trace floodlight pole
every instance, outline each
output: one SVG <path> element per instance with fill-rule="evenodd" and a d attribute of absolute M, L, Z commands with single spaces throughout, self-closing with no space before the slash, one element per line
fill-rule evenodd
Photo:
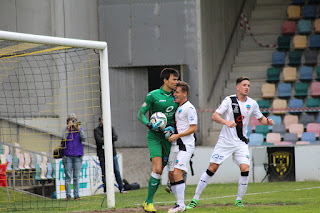
<path fill-rule="evenodd" d="M 108 208 L 111 208 L 115 206 L 114 182 L 113 158 L 112 132 L 111 116 L 110 95 L 109 73 L 108 64 L 108 56 L 107 47 L 100 51 L 100 67 L 101 73 L 100 71 L 101 79 L 102 110 L 103 118 L 104 145 L 105 161 L 105 168 L 107 196 L 107 200 Z"/>

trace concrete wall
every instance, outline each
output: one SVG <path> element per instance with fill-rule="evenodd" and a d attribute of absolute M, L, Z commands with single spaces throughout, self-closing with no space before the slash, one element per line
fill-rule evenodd
<path fill-rule="evenodd" d="M 239 22 L 238 17 L 243 1 L 233 0 L 227 0 L 223 1 L 215 0 L 199 0 L 197 2 L 198 48 L 199 74 L 198 72 L 199 88 L 199 109 L 216 109 L 220 103 L 220 97 L 226 81 L 228 78 L 228 74 L 234 61 L 234 56 L 236 53 L 241 37 L 241 33 L 238 25 L 236 25 Z M 207 112 L 202 112 L 199 116 L 201 119 L 200 125 L 202 129 L 201 133 L 201 137 L 204 145 L 211 145 L 213 142 L 207 141 L 208 129 L 212 128 L 212 123 L 211 119 L 212 111 Z M 229 41 L 231 37 L 234 26 L 236 26 L 236 32 L 233 36 L 230 50 L 224 62 L 221 74 L 218 76 L 218 70 L 220 63 L 221 63 Z M 246 1 L 245 8 L 246 15 L 250 12 L 255 0 Z M 213 92 L 211 95 L 210 93 L 213 88 Z M 216 79 L 216 85 L 213 85 Z"/>

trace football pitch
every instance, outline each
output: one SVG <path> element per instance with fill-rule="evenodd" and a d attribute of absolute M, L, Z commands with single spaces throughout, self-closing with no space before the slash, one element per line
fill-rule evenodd
<path fill-rule="evenodd" d="M 234 206 L 237 190 L 237 184 L 209 184 L 201 196 L 196 208 L 187 212 L 273 212 L 288 212 L 292 213 L 299 212 L 320 212 L 320 182 L 313 182 L 284 182 L 262 183 L 249 183 L 247 192 L 243 200 L 244 208 Z M 83 197 L 82 201 L 69 201 L 48 199 L 44 199 L 10 191 L 11 202 L 9 205 L 5 188 L 0 188 L 0 212 L 71 212 L 143 212 L 142 205 L 147 193 L 147 189 L 143 188 L 139 190 L 131 191 L 127 194 L 116 193 L 116 207 L 113 209 L 106 209 L 107 203 L 104 195 L 98 195 L 87 197 Z M 160 213 L 165 212 L 174 205 L 175 201 L 173 194 L 165 192 L 165 186 L 160 186 L 156 194 L 154 201 L 155 206 Z M 192 198 L 196 185 L 189 185 L 186 190 L 186 205 Z"/>

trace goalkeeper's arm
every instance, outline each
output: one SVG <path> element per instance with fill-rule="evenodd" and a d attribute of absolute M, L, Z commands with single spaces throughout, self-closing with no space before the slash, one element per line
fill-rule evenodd
<path fill-rule="evenodd" d="M 144 102 L 140 108 L 140 109 L 137 115 L 138 120 L 143 124 L 149 128 L 150 128 L 150 124 L 148 119 L 147 119 L 145 115 L 150 109 L 152 105 L 153 99 L 152 95 L 150 94 L 149 93 L 146 97 Z"/>

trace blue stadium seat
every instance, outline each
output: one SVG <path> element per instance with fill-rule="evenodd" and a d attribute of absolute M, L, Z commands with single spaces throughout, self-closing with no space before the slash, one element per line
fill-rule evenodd
<path fill-rule="evenodd" d="M 302 35 L 306 35 L 311 33 L 311 29 L 312 25 L 311 20 L 299 20 L 298 23 L 298 33 Z"/>
<path fill-rule="evenodd" d="M 248 145 L 253 146 L 262 145 L 264 139 L 262 134 L 256 133 L 252 133 L 249 138 L 249 142 Z"/>
<path fill-rule="evenodd" d="M 290 111 L 289 112 L 290 114 L 294 114 L 295 115 L 300 114 L 302 113 L 302 109 L 301 108 L 303 107 L 303 100 L 301 99 L 290 99 L 289 104 Z M 299 108 L 301 109 L 297 109 L 298 108 Z"/>
<path fill-rule="evenodd" d="M 309 4 L 319 4 L 320 2 L 320 0 L 309 0 L 308 3 Z"/>
<path fill-rule="evenodd" d="M 316 140 L 316 138 L 315 133 L 307 132 L 303 132 L 301 139 L 301 141 L 307 141 L 311 143 L 309 144 L 314 144 Z"/>
<path fill-rule="evenodd" d="M 300 70 L 300 80 L 303 81 L 311 81 L 313 76 L 313 67 L 309 66 L 301 66 L 299 72 Z"/>
<path fill-rule="evenodd" d="M 291 84 L 289 83 L 279 83 L 278 88 L 278 97 L 281 98 L 287 98 L 291 97 Z"/>
<path fill-rule="evenodd" d="M 309 48 L 314 49 L 319 49 L 320 47 L 320 35 L 318 35 L 312 34 L 314 35 L 310 35 L 309 42 Z"/>
<path fill-rule="evenodd" d="M 249 138 L 252 132 L 252 127 L 253 126 L 249 125 L 247 127 L 247 138 Z"/>
<path fill-rule="evenodd" d="M 317 64 L 318 51 L 316 50 L 312 50 L 308 49 L 304 51 L 304 56 L 305 60 L 304 64 L 307 65 L 312 65 L 312 66 Z"/>
<path fill-rule="evenodd" d="M 297 133 L 285 133 L 284 136 L 283 141 L 288 142 L 292 142 L 294 144 L 298 141 L 298 137 Z"/>
<path fill-rule="evenodd" d="M 315 122 L 315 118 L 314 115 L 303 114 L 300 116 L 299 123 L 302 123 L 306 129 L 307 124 L 309 123 L 313 123 Z"/>
<path fill-rule="evenodd" d="M 284 134 L 286 133 L 286 128 L 284 124 L 280 124 L 278 125 L 274 125 L 272 129 L 272 132 L 275 133 L 280 133 L 282 138 L 283 136 L 284 138 Z"/>
<path fill-rule="evenodd" d="M 274 125 L 276 125 L 281 124 L 282 120 L 281 116 L 271 115 L 269 116 L 268 117 L 268 118 L 273 120 L 274 121 Z M 273 126 L 269 126 L 269 130 L 272 130 L 273 128 Z"/>
<path fill-rule="evenodd" d="M 285 62 L 285 52 L 281 52 L 277 51 L 278 52 L 274 52 L 272 56 L 272 65 L 275 66 L 284 66 Z"/>
<path fill-rule="evenodd" d="M 303 18 L 308 19 L 315 19 L 316 17 L 316 12 L 317 8 L 316 5 L 304 5 L 303 10 Z"/>

